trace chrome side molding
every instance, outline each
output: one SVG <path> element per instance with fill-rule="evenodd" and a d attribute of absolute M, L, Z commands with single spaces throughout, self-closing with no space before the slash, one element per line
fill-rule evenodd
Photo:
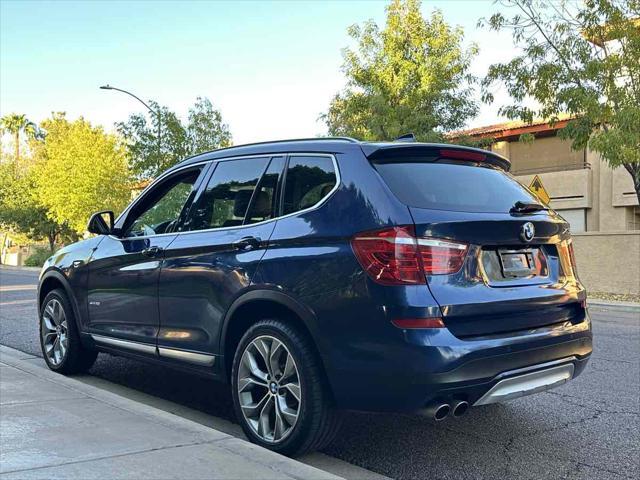
<path fill-rule="evenodd" d="M 476 406 L 506 401 L 527 395 L 547 390 L 561 385 L 573 378 L 574 370 L 574 363 L 564 363 L 564 364 L 548 368 L 503 379 L 495 385 L 476 402 L 473 404 Z"/>
<path fill-rule="evenodd" d="M 90 334 L 91 338 L 97 343 L 103 345 L 112 346 L 120 348 L 152 355 L 156 355 L 202 366 L 213 366 L 215 362 L 215 355 L 194 352 L 164 347 L 156 347 L 156 345 L 115 338 L 96 334 Z"/>
<path fill-rule="evenodd" d="M 108 345 L 153 355 L 156 354 L 156 346 L 154 345 L 143 343 L 127 340 L 119 339 L 95 334 L 91 334 L 92 339 L 99 344 Z"/>
<path fill-rule="evenodd" d="M 183 361 L 203 366 L 212 366 L 215 362 L 215 356 L 207 354 L 193 352 L 169 348 L 163 347 L 158 347 L 159 355 L 165 357 Z"/>

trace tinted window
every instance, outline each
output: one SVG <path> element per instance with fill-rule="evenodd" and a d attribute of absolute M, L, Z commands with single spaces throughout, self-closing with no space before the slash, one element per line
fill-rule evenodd
<path fill-rule="evenodd" d="M 198 230 L 222 227 L 237 226 L 242 224 L 254 190 L 267 165 L 268 158 L 253 158 L 240 160 L 224 161 L 218 163 L 204 191 L 191 211 L 188 230 Z"/>
<path fill-rule="evenodd" d="M 277 191 L 280 176 L 284 167 L 284 157 L 277 157 L 272 159 L 265 173 L 261 179 L 251 202 L 251 205 L 245 219 L 244 224 L 249 224 L 267 220 L 272 218 L 277 210 L 277 205 L 278 195 Z"/>
<path fill-rule="evenodd" d="M 376 165 L 376 168 L 397 197 L 407 205 L 416 207 L 456 211 L 479 212 L 508 212 L 516 201 L 540 203 L 532 194 L 510 176 L 499 170 L 486 167 L 445 163 L 386 163 Z"/>
<path fill-rule="evenodd" d="M 336 176 L 332 159 L 328 157 L 294 156 L 290 158 L 286 179 L 286 183 L 284 199 L 284 214 L 295 212 L 314 206 L 330 192 L 336 184 Z"/>
<path fill-rule="evenodd" d="M 139 236 L 145 236 L 175 231 L 179 217 L 192 191 L 195 183 L 200 173 L 200 168 L 176 176 L 155 187 L 147 193 L 140 203 L 136 204 L 130 215 L 132 222 L 128 220 L 129 226 L 124 237 Z"/>

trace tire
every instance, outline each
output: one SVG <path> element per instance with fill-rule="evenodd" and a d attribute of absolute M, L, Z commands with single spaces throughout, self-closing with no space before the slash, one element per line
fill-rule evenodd
<path fill-rule="evenodd" d="M 241 339 L 235 353 L 232 368 L 232 394 L 236 416 L 245 434 L 252 442 L 284 455 L 295 456 L 323 448 L 331 442 L 337 433 L 341 422 L 341 415 L 334 407 L 320 361 L 308 337 L 296 327 L 277 319 L 265 319 L 251 326 Z M 264 353 L 275 362 L 269 368 L 264 361 Z M 259 368 L 255 370 L 249 367 L 253 359 Z M 261 421 L 266 417 L 257 412 L 267 412 L 268 422 Z M 297 407 L 296 419 L 292 421 L 292 413 Z M 243 392 L 239 393 L 239 385 L 243 385 Z M 277 415 L 281 417 L 279 429 Z M 264 380 L 263 375 L 269 375 L 268 380 Z M 291 373 L 293 365 L 296 374 Z M 287 355 L 294 361 L 292 365 Z M 273 382 L 277 393 L 273 392 Z M 293 393 L 297 391 L 299 399 Z M 275 375 L 275 382 L 270 375 Z"/>
<path fill-rule="evenodd" d="M 70 374 L 83 372 L 89 369 L 94 363 L 99 353 L 95 350 L 89 349 L 82 345 L 75 317 L 66 293 L 61 289 L 55 289 L 48 293 L 43 301 L 39 315 L 39 334 L 41 350 L 46 363 L 51 370 L 64 374 Z"/>

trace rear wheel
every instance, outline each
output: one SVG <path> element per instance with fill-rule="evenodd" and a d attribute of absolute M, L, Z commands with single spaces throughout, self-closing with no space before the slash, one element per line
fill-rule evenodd
<path fill-rule="evenodd" d="M 88 349 L 82 345 L 72 309 L 65 292 L 60 289 L 55 289 L 47 294 L 42 304 L 40 315 L 40 343 L 44 359 L 50 369 L 65 374 L 78 373 L 89 369 L 95 361 L 97 356 L 97 351 Z"/>
<path fill-rule="evenodd" d="M 234 405 L 237 417 L 246 435 L 251 441 L 274 451 L 289 455 L 299 455 L 308 451 L 320 449 L 329 443 L 337 432 L 340 422 L 340 416 L 333 407 L 319 360 L 308 338 L 296 328 L 278 319 L 260 321 L 251 327 L 242 338 L 235 353 L 232 370 L 232 385 Z"/>

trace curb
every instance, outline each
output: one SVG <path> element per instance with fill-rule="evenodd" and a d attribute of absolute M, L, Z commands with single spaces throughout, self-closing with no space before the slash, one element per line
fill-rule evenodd
<path fill-rule="evenodd" d="M 632 302 L 623 302 L 607 301 L 587 298 L 587 307 L 596 307 L 600 309 L 610 310 L 614 311 L 627 312 L 640 313 L 640 304 Z"/>
<path fill-rule="evenodd" d="M 36 364 L 32 361 L 40 358 L 0 344 L 0 362 L 44 380 L 59 385 L 100 402 L 151 420 L 156 423 L 175 429 L 191 432 L 195 438 L 214 442 L 235 455 L 245 457 L 247 462 L 260 463 L 264 468 L 281 477 L 323 480 L 340 480 L 340 477 L 302 463 L 296 460 L 275 453 L 246 441 L 173 414 L 82 382 L 71 377 L 67 377 L 49 370 L 43 365 Z"/>
<path fill-rule="evenodd" d="M 41 269 L 41 267 L 37 267 L 17 266 L 2 264 L 0 264 L 0 270 L 5 270 L 20 271 L 34 271 L 39 272 Z"/>

